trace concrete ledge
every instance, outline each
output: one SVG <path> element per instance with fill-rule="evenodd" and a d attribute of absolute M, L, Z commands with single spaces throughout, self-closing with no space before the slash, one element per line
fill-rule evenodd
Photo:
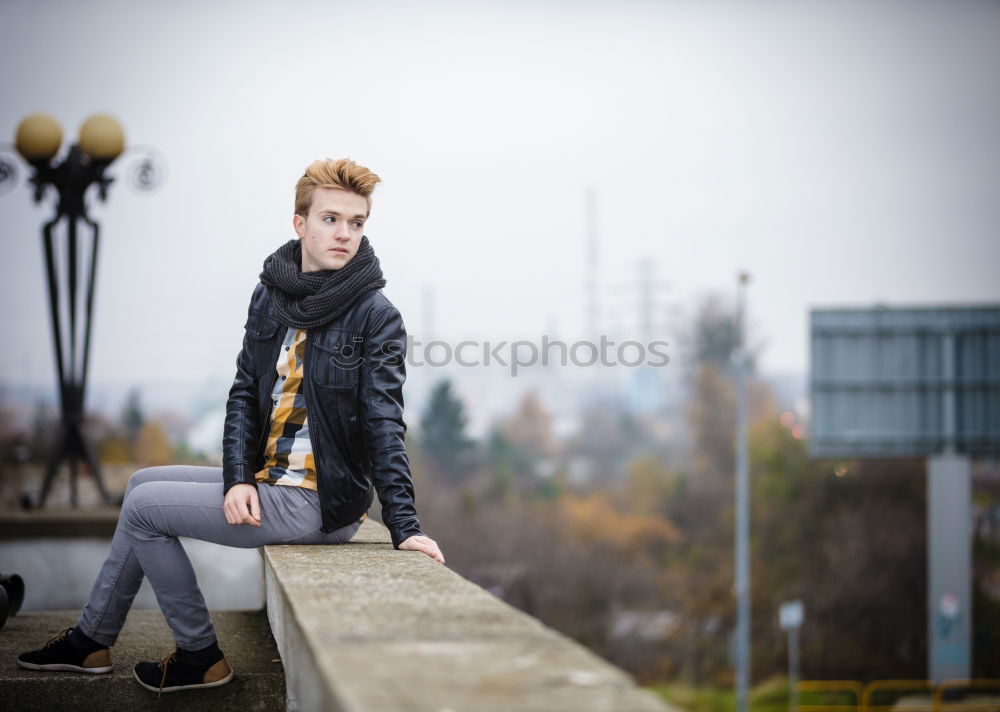
<path fill-rule="evenodd" d="M 0 540 L 51 538 L 111 538 L 114 534 L 120 511 L 119 508 L 104 507 L 91 509 L 45 509 L 26 512 L 0 512 Z"/>
<path fill-rule="evenodd" d="M 523 613 L 421 553 L 393 550 L 386 528 L 368 518 L 350 544 L 338 546 L 267 546 L 264 551 L 268 615 L 285 668 L 289 709 L 358 712 L 374 710 L 453 712 L 527 711 L 620 712 L 671 709 L 652 694 L 636 687 L 629 676 L 576 642 Z"/>

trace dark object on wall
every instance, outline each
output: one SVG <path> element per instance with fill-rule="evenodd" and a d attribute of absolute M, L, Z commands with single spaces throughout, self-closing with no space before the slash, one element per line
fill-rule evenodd
<path fill-rule="evenodd" d="M 0 588 L 4 591 L 7 603 L 6 605 L 7 611 L 6 615 L 13 616 L 18 613 L 23 603 L 25 590 L 25 586 L 22 577 L 17 574 L 10 574 L 6 575 L 0 574 Z"/>
<path fill-rule="evenodd" d="M 8 611 L 8 601 L 6 592 L 4 588 L 0 587 L 0 629 L 1 631 L 7 619 Z"/>

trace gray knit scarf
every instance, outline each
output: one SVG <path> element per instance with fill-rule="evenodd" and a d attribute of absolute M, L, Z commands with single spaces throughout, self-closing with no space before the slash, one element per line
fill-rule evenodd
<path fill-rule="evenodd" d="M 259 280 L 267 287 L 280 322 L 287 326 L 305 329 L 323 326 L 339 316 L 366 291 L 381 288 L 386 284 L 378 260 L 367 237 L 363 235 L 357 254 L 340 269 L 302 273 L 301 268 L 301 244 L 299 239 L 291 239 L 265 259 Z"/>

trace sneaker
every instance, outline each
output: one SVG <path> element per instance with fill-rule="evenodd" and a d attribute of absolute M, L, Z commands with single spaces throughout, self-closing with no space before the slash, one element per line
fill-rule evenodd
<path fill-rule="evenodd" d="M 52 671 L 66 671 L 96 674 L 109 673 L 113 669 L 109 648 L 105 647 L 91 652 L 81 649 L 71 643 L 67 636 L 71 628 L 66 628 L 48 640 L 43 648 L 18 655 L 17 662 L 20 667 L 31 670 Z"/>
<path fill-rule="evenodd" d="M 134 678 L 146 689 L 160 693 L 191 689 L 218 687 L 231 681 L 234 674 L 224 656 L 213 662 L 206 664 L 200 664 L 187 660 L 179 648 L 175 650 L 158 663 L 150 662 L 139 662 L 133 667 Z"/>

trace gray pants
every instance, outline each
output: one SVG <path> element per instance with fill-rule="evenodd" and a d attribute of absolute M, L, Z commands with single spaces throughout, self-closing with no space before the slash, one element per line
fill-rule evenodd
<path fill-rule="evenodd" d="M 329 533 L 322 532 L 318 493 L 301 487 L 259 485 L 261 526 L 228 524 L 223 509 L 222 467 L 162 466 L 138 470 L 129 481 L 110 551 L 76 626 L 93 640 L 111 647 L 115 643 L 144 575 L 148 577 L 161 609 L 179 647 L 191 650 L 207 647 L 217 638 L 188 556 L 177 538 L 182 536 L 240 548 L 253 548 L 269 544 L 342 544 L 350 540 L 361 526 L 358 521 Z"/>

